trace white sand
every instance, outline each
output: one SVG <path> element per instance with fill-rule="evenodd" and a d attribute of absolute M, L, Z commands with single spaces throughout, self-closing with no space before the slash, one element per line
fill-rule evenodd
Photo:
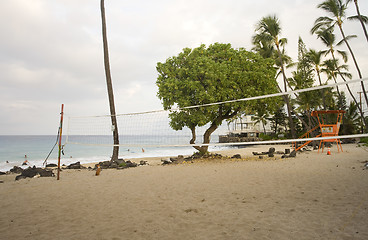
<path fill-rule="evenodd" d="M 368 170 L 363 170 L 363 162 L 368 160 L 367 148 L 352 145 L 343 145 L 344 153 L 338 153 L 335 145 L 330 156 L 315 151 L 298 154 L 296 158 L 280 160 L 279 155 L 277 160 L 211 162 L 163 166 L 157 166 L 159 159 L 151 159 L 151 166 L 144 166 L 122 170 L 103 170 L 100 176 L 94 176 L 94 171 L 84 170 L 66 170 L 61 172 L 61 179 L 49 178 L 26 179 L 14 182 L 15 175 L 0 176 L 0 180 L 5 181 L 0 186 L 0 239 L 368 239 Z M 239 152 L 243 157 L 251 156 L 252 151 L 267 151 L 270 146 L 259 146 L 255 149 L 234 149 L 225 153 L 231 156 Z M 276 150 L 284 150 L 286 146 L 276 146 Z"/>

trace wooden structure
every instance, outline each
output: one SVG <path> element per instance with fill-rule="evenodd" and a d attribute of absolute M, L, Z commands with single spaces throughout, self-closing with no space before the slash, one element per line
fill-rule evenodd
<path fill-rule="evenodd" d="M 321 133 L 321 137 L 329 137 L 338 136 L 343 115 L 346 112 L 343 110 L 322 110 L 318 111 L 312 111 L 311 116 L 317 117 L 318 120 Z M 335 138 L 331 139 L 324 139 L 320 141 L 318 153 L 320 149 L 322 144 L 322 153 L 323 151 L 325 142 L 336 142 L 338 151 L 339 153 L 339 146 L 342 152 L 342 148 L 340 140 L 341 139 Z M 334 123 L 325 123 L 324 117 L 322 116 L 327 114 L 337 114 L 336 122 Z"/>

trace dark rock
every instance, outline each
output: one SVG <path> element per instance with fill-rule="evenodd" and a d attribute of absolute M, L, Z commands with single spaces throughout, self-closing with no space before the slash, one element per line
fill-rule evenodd
<path fill-rule="evenodd" d="M 110 167 L 111 161 L 104 161 L 99 163 L 101 169 L 106 169 Z M 96 169 L 96 166 L 95 167 Z"/>
<path fill-rule="evenodd" d="M 24 178 L 32 178 L 38 175 L 41 177 L 53 177 L 54 175 L 53 171 L 48 169 L 36 168 L 37 167 L 30 168 L 30 167 L 26 169 L 21 173 L 21 175 L 16 176 L 15 180 L 23 179 Z"/>
<path fill-rule="evenodd" d="M 269 147 L 268 156 L 269 157 L 274 157 L 275 149 L 276 148 L 271 147 L 270 149 Z"/>
<path fill-rule="evenodd" d="M 66 169 L 82 169 L 86 168 L 79 163 L 81 162 L 75 162 L 77 163 L 73 163 L 66 167 Z"/>
<path fill-rule="evenodd" d="M 296 151 L 294 150 L 290 153 L 289 157 L 296 157 Z"/>
<path fill-rule="evenodd" d="M 262 157 L 260 154 L 259 159 L 263 159 L 263 155 Z"/>
<path fill-rule="evenodd" d="M 132 162 L 128 160 L 129 161 L 126 161 L 127 168 L 128 167 L 137 167 L 138 166 L 137 163 Z"/>
<path fill-rule="evenodd" d="M 140 165 L 148 165 L 147 161 L 141 160 L 139 164 Z"/>
<path fill-rule="evenodd" d="M 124 159 L 118 159 L 114 161 L 119 165 L 123 163 L 125 163 Z"/>
<path fill-rule="evenodd" d="M 241 155 L 240 154 L 236 154 L 231 157 L 234 159 L 241 159 Z"/>
<path fill-rule="evenodd" d="M 1 172 L 0 170 L 0 175 L 5 175 L 6 173 L 5 172 Z"/>
<path fill-rule="evenodd" d="M 10 168 L 10 172 L 20 174 L 24 171 L 23 170 L 21 167 L 15 166 L 11 169 Z"/>
<path fill-rule="evenodd" d="M 178 158 L 172 158 L 174 157 L 170 158 L 170 160 L 173 164 L 174 163 L 178 161 Z"/>
<path fill-rule="evenodd" d="M 172 161 L 167 159 L 163 160 L 161 160 L 163 166 L 164 165 L 172 164 Z"/>
<path fill-rule="evenodd" d="M 18 177 L 17 175 L 15 179 L 16 181 L 21 179 L 25 179 L 26 177 L 22 175 L 18 175 Z"/>
<path fill-rule="evenodd" d="M 290 154 L 290 149 L 285 149 L 285 154 Z"/>
<path fill-rule="evenodd" d="M 46 167 L 57 167 L 57 164 L 51 163 L 49 164 L 47 164 Z"/>
<path fill-rule="evenodd" d="M 119 166 L 117 162 L 111 162 L 110 166 L 108 167 L 111 168 L 117 168 Z"/>

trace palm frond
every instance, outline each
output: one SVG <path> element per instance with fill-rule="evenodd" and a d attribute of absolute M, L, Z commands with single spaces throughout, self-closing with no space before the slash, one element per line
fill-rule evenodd
<path fill-rule="evenodd" d="M 321 29 L 329 29 L 333 27 L 334 27 L 335 23 L 333 19 L 329 17 L 320 17 L 316 19 L 314 25 L 311 30 L 312 35 L 313 34 L 317 31 Z"/>
<path fill-rule="evenodd" d="M 354 15 L 356 16 L 351 16 L 346 19 L 350 20 L 353 20 L 360 21 L 360 19 L 358 15 Z M 360 15 L 361 18 L 364 23 L 368 23 L 368 17 L 363 15 Z"/>
<path fill-rule="evenodd" d="M 344 51 L 340 50 L 336 50 L 343 59 L 345 63 L 346 61 L 347 63 L 348 58 L 347 53 Z"/>
<path fill-rule="evenodd" d="M 338 46 L 339 46 L 344 43 L 344 40 L 348 40 L 347 41 L 354 38 L 357 38 L 357 35 L 349 35 L 347 36 L 336 44 Z"/>

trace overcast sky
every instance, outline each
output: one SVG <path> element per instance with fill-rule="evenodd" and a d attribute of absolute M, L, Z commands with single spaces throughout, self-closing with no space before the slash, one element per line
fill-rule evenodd
<path fill-rule="evenodd" d="M 56 134 L 59 123 L 60 104 L 65 103 L 65 113 L 72 116 L 98 115 L 109 114 L 108 100 L 104 72 L 101 27 L 100 0 L 0 0 L 0 52 L 0 135 L 17 134 Z M 231 43 L 234 48 L 244 47 L 251 50 L 251 38 L 254 33 L 255 24 L 263 17 L 275 13 L 281 21 L 282 37 L 288 38 L 287 52 L 296 62 L 297 56 L 297 39 L 301 35 L 308 48 L 323 49 L 321 42 L 309 33 L 316 17 L 325 15 L 324 11 L 316 7 L 322 0 L 282 0 L 278 1 L 260 0 L 255 1 L 247 0 L 138 0 L 134 1 L 118 0 L 105 0 L 110 61 L 117 113 L 127 113 L 162 109 L 161 103 L 156 96 L 157 88 L 155 84 L 157 76 L 156 64 L 176 55 L 185 47 L 197 47 L 202 43 L 208 45 L 215 42 Z M 350 22 L 345 25 L 346 34 L 357 34 L 358 38 L 351 42 L 364 76 L 368 77 L 368 46 L 358 22 Z M 359 1 L 362 14 L 368 14 L 368 1 Z M 350 5 L 349 15 L 355 14 L 354 5 Z M 351 63 L 350 69 L 356 79 L 356 72 Z"/>

